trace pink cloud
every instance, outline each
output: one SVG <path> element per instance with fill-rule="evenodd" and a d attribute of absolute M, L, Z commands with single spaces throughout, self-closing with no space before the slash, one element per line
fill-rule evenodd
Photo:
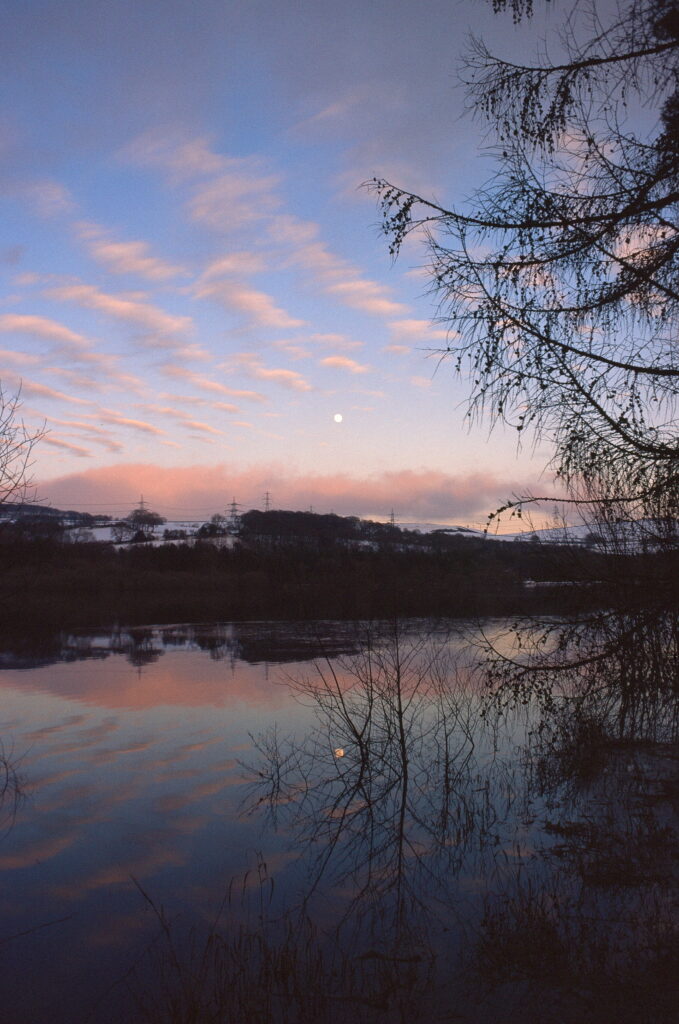
<path fill-rule="evenodd" d="M 389 289 L 385 286 L 363 277 L 359 269 L 349 262 L 334 254 L 323 241 L 319 240 L 319 227 L 313 222 L 306 222 L 290 216 L 273 218 L 268 231 L 274 242 L 285 245 L 291 249 L 288 261 L 291 266 L 299 266 L 310 272 L 314 280 L 318 282 L 325 292 L 336 297 L 345 304 L 371 314 L 387 317 L 403 315 L 409 311 L 409 307 L 394 300 Z"/>
<path fill-rule="evenodd" d="M 434 327 L 431 321 L 427 320 L 410 318 L 412 319 L 402 319 L 390 322 L 388 326 L 396 336 L 404 336 L 422 340 L 433 339 L 447 340 L 451 336 L 449 331 L 445 329 Z"/>
<path fill-rule="evenodd" d="M 53 435 L 47 434 L 41 440 L 41 444 L 45 444 L 65 450 L 78 457 L 87 458 L 92 456 L 91 451 L 83 447 L 63 440 L 58 438 Z"/>
<path fill-rule="evenodd" d="M 61 301 L 72 302 L 81 307 L 95 310 L 111 318 L 131 323 L 145 330 L 166 335 L 173 335 L 187 332 L 192 326 L 191 318 L 184 316 L 173 316 L 150 304 L 124 295 L 110 295 L 102 292 L 93 285 L 77 284 L 48 289 L 47 296 Z"/>
<path fill-rule="evenodd" d="M 311 358 L 312 354 L 309 350 L 299 345 L 289 343 L 285 341 L 277 341 L 271 343 L 271 346 L 284 352 L 293 359 L 298 360 Z"/>
<path fill-rule="evenodd" d="M 335 355 L 323 358 L 320 362 L 323 366 L 345 370 L 353 374 L 362 374 L 370 371 L 370 367 L 343 356 Z"/>
<path fill-rule="evenodd" d="M 92 401 L 79 398 L 30 380 L 24 377 L 21 381 L 21 388 L 22 394 L 37 397 L 45 398 L 73 404 L 92 406 Z"/>
<path fill-rule="evenodd" d="M 123 445 L 118 442 L 113 440 L 110 436 L 110 431 L 105 428 L 96 425 L 85 420 L 62 419 L 52 416 L 47 416 L 46 419 L 49 424 L 55 423 L 59 426 L 66 426 L 80 432 L 85 435 L 85 439 L 91 443 L 95 443 L 100 445 L 112 452 L 118 453 L 124 450 Z"/>
<path fill-rule="evenodd" d="M 210 403 L 214 409 L 231 413 L 235 413 L 239 411 L 239 407 L 231 403 L 219 402 Z"/>
<path fill-rule="evenodd" d="M 341 349 L 350 350 L 364 347 L 364 342 L 349 339 L 345 335 L 337 333 L 316 333 L 309 336 L 309 340 L 324 346 L 328 346 L 337 349 Z"/>
<path fill-rule="evenodd" d="M 266 262 L 262 254 L 246 251 L 240 251 L 231 253 L 212 262 L 203 270 L 202 281 L 208 281 L 228 275 L 243 275 L 259 273 L 266 269 Z"/>
<path fill-rule="evenodd" d="M 317 240 L 320 232 L 319 225 L 311 221 L 304 221 L 292 215 L 282 214 L 272 218 L 269 228 L 269 234 L 276 243 L 299 247 L 306 246 Z"/>
<path fill-rule="evenodd" d="M 174 365 L 167 364 L 161 368 L 168 376 L 185 381 L 204 390 L 220 393 L 225 395 L 250 401 L 261 402 L 267 401 L 266 396 L 258 392 L 247 390 L 235 389 L 216 381 Z"/>
<path fill-rule="evenodd" d="M 66 357 L 68 361 L 85 364 L 96 367 L 105 372 L 107 381 L 121 380 L 117 368 L 117 360 L 112 356 L 93 351 L 93 341 L 54 320 L 41 316 L 17 314 L 0 314 L 0 332 L 12 334 L 24 334 L 44 339 L 52 343 L 51 355 L 57 357 Z M 65 369 L 57 372 L 66 373 Z"/>
<path fill-rule="evenodd" d="M 259 171 L 257 160 L 227 160 L 228 171 L 196 188 L 188 204 L 189 215 L 194 221 L 214 230 L 230 233 L 237 229 L 268 216 L 279 206 L 280 202 L 273 192 L 279 179 L 272 175 L 262 175 Z"/>
<path fill-rule="evenodd" d="M 372 281 L 358 279 L 342 281 L 329 285 L 326 290 L 330 293 L 336 295 L 348 305 L 366 312 L 381 316 L 392 316 L 407 310 L 408 307 L 391 299 L 387 288 Z"/>
<path fill-rule="evenodd" d="M 148 405 L 146 408 L 151 412 L 174 419 L 186 428 L 203 433 L 218 435 L 222 435 L 223 432 L 203 422 L 194 419 L 179 409 L 169 406 Z"/>
<path fill-rule="evenodd" d="M 225 158 L 211 149 L 211 140 L 207 137 L 196 137 L 188 139 L 176 133 L 159 132 L 155 131 L 140 136 L 122 150 L 121 155 L 123 159 L 142 166 L 156 167 L 168 172 L 176 182 L 217 174 L 225 168 Z"/>
<path fill-rule="evenodd" d="M 260 160 L 254 157 L 234 158 L 215 152 L 208 137 L 188 138 L 180 133 L 152 132 L 140 137 L 122 151 L 123 158 L 139 165 L 157 168 L 167 173 L 172 184 L 179 185 L 191 183 L 191 192 L 187 207 L 189 215 L 193 221 L 214 230 L 229 233 L 274 214 L 281 203 L 275 192 L 279 180 L 277 176 L 265 173 Z"/>
<path fill-rule="evenodd" d="M 121 426 L 140 432 L 150 434 L 156 436 L 163 436 L 166 432 L 147 422 L 124 416 L 109 410 L 100 409 L 94 418 L 102 422 L 108 423 L 112 425 Z"/>
<path fill-rule="evenodd" d="M 40 494 L 58 507 L 100 506 L 103 510 L 125 502 L 135 503 L 142 492 L 160 512 L 179 506 L 205 509 L 205 514 L 226 507 L 234 494 L 244 507 L 261 507 L 261 495 L 267 490 L 271 492 L 274 508 L 304 509 L 312 505 L 316 510 L 364 516 L 386 516 L 393 507 L 402 520 L 445 522 L 482 518 L 512 493 L 527 489 L 527 481 L 504 480 L 487 473 L 458 475 L 423 469 L 387 472 L 366 477 L 353 476 L 345 473 L 325 474 L 292 474 L 279 464 L 244 469 L 221 463 L 213 465 L 166 468 L 150 464 L 122 464 L 40 481 Z"/>
<path fill-rule="evenodd" d="M 255 378 L 274 381 L 289 389 L 303 392 L 313 390 L 312 385 L 296 371 L 280 368 L 268 368 L 263 365 L 257 356 L 251 353 L 241 353 L 235 357 L 235 361 L 244 372 Z"/>
<path fill-rule="evenodd" d="M 88 344 L 87 339 L 54 320 L 35 315 L 3 314 L 0 317 L 0 332 L 7 333 L 18 333 L 44 337 L 52 341 L 79 344 Z"/>
<path fill-rule="evenodd" d="M 198 298 L 212 298 L 216 300 L 228 310 L 243 314 L 253 323 L 259 326 L 281 330 L 302 327 L 305 321 L 293 317 L 285 310 L 278 306 L 270 295 L 241 283 L 223 280 L 201 286 L 195 291 Z"/>
<path fill-rule="evenodd" d="M 159 258 L 151 255 L 149 243 L 142 241 L 119 242 L 112 240 L 108 232 L 98 225 L 81 221 L 77 226 L 78 235 L 84 242 L 91 256 L 104 265 L 112 272 L 118 274 L 136 274 L 153 281 L 161 282 L 186 273 L 183 267 L 170 264 Z"/>
<path fill-rule="evenodd" d="M 5 349 L 0 349 L 0 360 L 6 363 L 11 363 L 18 366 L 35 365 L 42 361 L 36 356 L 25 353 L 21 353 Z"/>
<path fill-rule="evenodd" d="M 45 374 L 54 375 L 61 378 L 67 382 L 70 387 L 86 391 L 101 391 L 102 387 L 101 383 L 93 377 L 78 372 L 68 368 L 57 366 L 49 366 L 44 369 Z"/>

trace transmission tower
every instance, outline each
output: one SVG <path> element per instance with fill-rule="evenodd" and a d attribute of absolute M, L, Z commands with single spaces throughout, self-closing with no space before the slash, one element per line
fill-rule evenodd
<path fill-rule="evenodd" d="M 239 506 L 236 501 L 235 497 L 234 497 L 230 506 L 227 518 L 228 518 L 228 528 L 233 531 L 237 530 L 240 521 Z"/>
<path fill-rule="evenodd" d="M 270 492 L 267 490 L 264 496 L 264 511 L 269 512 L 271 508 Z"/>

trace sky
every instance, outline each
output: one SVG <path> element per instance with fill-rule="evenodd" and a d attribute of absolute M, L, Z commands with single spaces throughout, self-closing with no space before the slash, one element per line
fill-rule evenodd
<path fill-rule="evenodd" d="M 377 175 L 449 205 L 461 202 L 493 171 L 484 128 L 469 116 L 458 78 L 461 57 L 473 32 L 506 56 L 531 56 L 537 34 L 550 29 L 551 3 L 532 26 L 515 26 L 483 0 L 344 0 L 76 0 L 3 0 L 0 45 L 0 378 L 6 397 L 21 391 L 21 416 L 30 431 L 47 430 L 33 449 L 33 494 L 47 505 L 123 515 L 143 496 L 148 505 L 172 519 L 200 518 L 226 509 L 234 499 L 243 509 L 264 507 L 303 508 L 400 521 L 483 525 L 487 514 L 514 493 L 549 489 L 549 446 L 517 450 L 516 432 L 479 423 L 470 430 L 465 408 L 466 386 L 435 352 L 448 341 L 428 285 L 425 251 L 413 242 L 392 262 L 374 199 L 361 185 Z"/>

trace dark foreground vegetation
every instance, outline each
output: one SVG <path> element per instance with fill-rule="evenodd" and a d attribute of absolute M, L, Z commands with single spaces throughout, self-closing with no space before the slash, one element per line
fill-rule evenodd
<path fill-rule="evenodd" d="M 268 618 L 305 619 L 329 618 L 366 619 L 399 616 L 461 616 L 570 611 L 614 602 L 624 579 L 626 594 L 637 593 L 639 601 L 667 599 L 663 591 L 672 582 L 667 553 L 607 554 L 592 547 L 497 541 L 449 534 L 418 535 L 373 523 L 382 533 L 371 540 L 347 536 L 353 522 L 337 517 L 271 512 L 244 515 L 239 537 L 220 547 L 220 537 L 159 545 L 94 543 L 62 543 L 58 537 L 33 537 L 6 524 L 0 536 L 0 611 L 4 624 L 39 622 L 61 627 L 102 624 Z"/>

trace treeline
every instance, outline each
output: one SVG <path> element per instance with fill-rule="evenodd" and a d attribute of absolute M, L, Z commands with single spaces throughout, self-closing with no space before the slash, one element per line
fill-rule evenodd
<path fill-rule="evenodd" d="M 63 510 L 40 504 L 20 502 L 7 502 L 0 504 L 0 525 L 12 525 L 25 531 L 33 531 L 41 533 L 54 531 L 59 528 L 63 528 L 64 524 L 75 525 L 85 528 L 107 525 L 113 521 L 111 515 L 95 514 L 73 510 Z"/>
<path fill-rule="evenodd" d="M 248 513 L 242 517 L 240 538 L 228 547 L 209 540 L 163 545 L 62 544 L 53 539 L 0 536 L 0 616 L 6 624 L 36 620 L 60 626 L 269 618 L 296 619 L 334 618 L 359 619 L 398 616 L 467 616 L 566 612 L 615 600 L 622 581 L 637 588 L 640 600 L 656 599 L 662 588 L 658 580 L 669 578 L 667 556 L 641 555 L 614 559 L 600 552 L 526 542 L 501 542 L 448 534 L 415 535 L 422 540 L 406 544 L 405 532 L 386 524 L 373 524 L 382 532 L 373 538 L 351 534 L 356 526 L 342 517 L 314 516 L 312 530 L 300 528 L 313 513 Z"/>

